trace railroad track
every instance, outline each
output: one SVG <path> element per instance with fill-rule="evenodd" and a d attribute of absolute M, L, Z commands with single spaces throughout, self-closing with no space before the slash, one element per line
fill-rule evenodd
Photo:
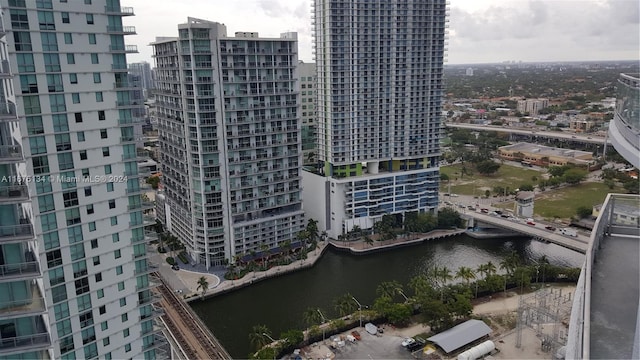
<path fill-rule="evenodd" d="M 186 303 L 175 293 L 171 289 L 162 278 L 158 272 L 151 274 L 156 277 L 162 284 L 157 288 L 162 297 L 162 306 L 165 312 L 163 319 L 168 329 L 181 347 L 184 354 L 188 359 L 231 359 L 231 357 L 215 338 L 208 329 Z"/>

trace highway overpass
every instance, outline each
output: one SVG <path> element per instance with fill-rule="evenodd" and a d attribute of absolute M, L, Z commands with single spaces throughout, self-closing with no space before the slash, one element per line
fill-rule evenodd
<path fill-rule="evenodd" d="M 452 123 L 445 123 L 444 125 L 448 127 L 472 130 L 477 131 L 492 131 L 506 133 L 534 138 L 544 138 L 562 140 L 578 143 L 602 145 L 605 143 L 605 138 L 594 136 L 590 134 L 577 134 L 554 131 L 540 131 L 528 129 L 507 127 L 488 125 L 464 124 Z M 606 143 L 610 144 L 609 139 Z"/>

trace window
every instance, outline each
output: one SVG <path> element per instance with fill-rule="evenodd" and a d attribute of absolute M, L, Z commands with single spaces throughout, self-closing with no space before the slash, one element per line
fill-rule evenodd
<path fill-rule="evenodd" d="M 114 186 L 113 182 L 109 182 L 106 184 L 107 192 L 113 192 L 114 190 Z"/>
<path fill-rule="evenodd" d="M 17 57 L 18 69 L 19 73 L 24 73 L 35 72 L 35 67 L 33 54 L 17 53 L 16 56 Z"/>
<path fill-rule="evenodd" d="M 92 250 L 93 249 L 99 248 L 98 247 L 98 240 L 96 239 L 92 239 L 90 242 Z"/>
<path fill-rule="evenodd" d="M 97 298 L 99 298 L 99 299 L 104 297 L 104 291 L 103 289 L 99 289 L 97 292 Z"/>
<path fill-rule="evenodd" d="M 108 138 L 108 134 L 106 129 L 101 129 L 100 131 L 100 135 L 101 139 L 105 139 Z"/>
<path fill-rule="evenodd" d="M 129 329 L 124 329 L 123 332 L 123 337 L 127 337 L 131 334 L 130 333 Z"/>
<path fill-rule="evenodd" d="M 124 282 L 119 282 L 118 285 L 118 291 L 123 291 L 125 289 L 125 285 Z"/>
<path fill-rule="evenodd" d="M 39 9 L 51 9 L 53 8 L 52 1 L 53 0 L 36 0 L 36 7 Z"/>
<path fill-rule="evenodd" d="M 131 346 L 130 344 L 126 344 L 125 347 L 125 352 L 130 352 L 131 350 Z"/>
<path fill-rule="evenodd" d="M 86 18 L 87 24 L 94 24 L 94 21 L 93 14 L 86 14 Z M 94 38 L 95 40 L 95 36 L 94 34 Z M 90 35 L 92 35 L 91 33 Z"/>
<path fill-rule="evenodd" d="M 91 187 L 85 187 L 84 190 L 85 196 L 88 197 L 92 195 L 92 192 Z"/>
<path fill-rule="evenodd" d="M 36 75 L 35 74 L 33 75 L 20 75 L 20 79 L 21 89 L 22 94 L 37 94 L 38 92 L 38 88 Z"/>
<path fill-rule="evenodd" d="M 99 309 L 99 314 L 102 315 L 106 313 L 106 306 L 102 305 L 104 306 L 100 306 Z"/>
<path fill-rule="evenodd" d="M 58 46 L 57 42 L 56 33 L 44 32 L 42 32 L 41 35 L 42 47 L 43 51 L 58 51 Z M 49 14 L 53 15 L 52 13 Z"/>
<path fill-rule="evenodd" d="M 121 266 L 117 266 L 116 269 L 116 275 L 121 275 L 123 272 L 123 267 Z"/>
<path fill-rule="evenodd" d="M 83 346 L 91 342 L 96 340 L 95 332 L 93 327 L 89 327 L 81 332 L 82 337 L 83 341 Z M 85 354 L 85 359 L 89 359 L 97 357 L 97 347 L 95 343 L 84 348 Z M 93 349 L 95 346 L 95 350 Z"/>
<path fill-rule="evenodd" d="M 24 32 L 14 31 L 14 39 L 15 47 L 16 51 L 32 51 L 32 47 L 30 34 L 28 32 Z M 27 23 L 27 30 L 28 28 L 28 21 Z M 15 30 L 15 26 L 14 24 L 14 28 Z"/>
<path fill-rule="evenodd" d="M 91 309 L 92 308 L 91 299 L 90 295 L 89 294 L 78 297 L 77 300 L 78 312 L 84 312 Z"/>
<path fill-rule="evenodd" d="M 88 36 L 89 44 L 93 44 L 92 45 L 96 44 L 96 35 L 94 34 L 88 34 Z M 88 15 L 90 15 L 89 13 Z"/>
<path fill-rule="evenodd" d="M 50 269 L 51 268 L 58 266 L 62 264 L 61 250 L 59 249 L 55 249 L 57 250 L 50 251 L 46 253 L 47 265 Z"/>
<path fill-rule="evenodd" d="M 111 226 L 114 226 L 118 224 L 118 220 L 117 216 L 112 216 L 110 219 Z"/>
<path fill-rule="evenodd" d="M 70 64 L 75 64 L 75 57 L 73 53 L 67 53 L 67 63 Z"/>
<path fill-rule="evenodd" d="M 90 175 L 89 169 L 84 168 L 84 169 L 80 170 L 82 171 L 82 177 L 85 178 L 89 177 Z"/>
<path fill-rule="evenodd" d="M 70 316 L 69 311 L 68 302 L 64 302 L 54 306 L 55 319 L 57 321 L 61 320 Z"/>
<path fill-rule="evenodd" d="M 37 136 L 29 139 L 29 141 L 31 152 L 32 155 L 43 154 L 47 152 L 46 141 L 44 136 Z"/>
<path fill-rule="evenodd" d="M 39 98 L 39 96 L 35 95 L 37 96 L 23 96 L 23 98 L 24 110 L 26 115 L 37 114 L 41 113 L 41 108 Z"/>
<path fill-rule="evenodd" d="M 40 30 L 55 30 L 55 22 L 53 14 L 53 12 L 38 11 L 37 13 L 38 17 L 39 25 Z"/>
<path fill-rule="evenodd" d="M 98 120 L 105 120 L 106 118 L 105 111 L 101 110 L 99 111 L 98 112 Z"/>
<path fill-rule="evenodd" d="M 72 244 L 76 243 L 84 241 L 83 240 L 82 227 L 80 226 L 72 226 L 72 227 L 67 228 L 68 232 L 69 243 Z"/>
<path fill-rule="evenodd" d="M 71 152 L 66 152 L 68 153 L 60 153 L 57 155 L 58 159 L 58 165 L 60 170 L 66 170 L 73 169 L 74 167 L 73 156 Z"/>
<path fill-rule="evenodd" d="M 33 166 L 34 174 L 40 174 L 49 173 L 50 171 L 48 161 L 48 157 L 46 156 L 40 156 L 36 157 L 32 157 L 32 165 Z"/>
<path fill-rule="evenodd" d="M 67 285 L 64 284 L 51 288 L 52 293 L 52 297 L 53 303 L 57 303 L 63 301 L 67 299 L 67 291 L 66 286 Z"/>
<path fill-rule="evenodd" d="M 69 133 L 63 133 L 55 135 L 56 149 L 58 152 L 63 151 L 67 151 L 71 150 L 71 146 L 70 135 Z"/>
<path fill-rule="evenodd" d="M 26 10 L 11 9 L 10 12 L 11 24 L 13 29 L 24 29 L 29 30 L 29 26 L 27 12 Z M 25 1 L 22 1 L 21 7 L 26 7 Z M 18 6 L 18 4 L 14 4 L 12 5 Z"/>
<path fill-rule="evenodd" d="M 109 322 L 105 321 L 101 323 L 101 330 L 104 331 L 108 329 L 108 323 Z"/>
<path fill-rule="evenodd" d="M 103 338 L 103 346 L 108 346 L 110 343 L 109 337 L 105 337 L 107 338 Z"/>
<path fill-rule="evenodd" d="M 55 204 L 54 200 L 53 195 L 49 194 L 50 195 L 46 195 L 38 196 L 38 203 L 40 212 L 43 213 L 56 210 L 55 209 Z"/>
<path fill-rule="evenodd" d="M 109 147 L 103 147 L 102 150 L 103 157 L 107 157 L 110 156 L 110 152 Z"/>
<path fill-rule="evenodd" d="M 79 205 L 77 191 L 73 190 L 75 191 L 71 191 L 63 193 L 64 205 L 66 207 L 78 206 Z"/>
<path fill-rule="evenodd" d="M 89 5 L 91 5 L 92 1 L 90 0 L 84 0 L 84 4 Z"/>
<path fill-rule="evenodd" d="M 76 295 L 80 295 L 90 291 L 88 279 L 89 278 L 85 277 L 74 281 Z"/>
<path fill-rule="evenodd" d="M 84 142 L 85 140 L 85 135 L 84 131 L 80 131 L 76 133 L 77 135 L 77 141 L 80 142 Z"/>
<path fill-rule="evenodd" d="M 87 160 L 88 156 L 87 155 L 87 151 L 85 150 L 81 150 L 79 154 L 80 154 L 80 160 Z"/>
<path fill-rule="evenodd" d="M 112 234 L 112 242 L 114 243 L 119 242 L 119 233 L 116 233 Z"/>
<path fill-rule="evenodd" d="M 103 92 L 96 92 L 95 94 L 96 102 L 101 102 L 105 101 L 103 99 Z"/>
<path fill-rule="evenodd" d="M 96 224 L 95 222 L 91 222 L 88 224 L 89 230 L 90 231 L 96 231 Z"/>
<path fill-rule="evenodd" d="M 76 188 L 77 184 L 76 185 L 75 172 L 73 171 L 65 171 L 67 172 L 62 172 L 60 173 L 61 179 L 61 187 L 63 190 L 66 189 L 71 189 Z"/>
<path fill-rule="evenodd" d="M 73 42 L 72 33 L 64 33 L 64 38 L 65 44 L 73 44 Z"/>
<path fill-rule="evenodd" d="M 52 117 L 54 129 L 54 132 L 58 133 L 59 132 L 68 132 L 69 130 L 67 118 L 67 114 L 53 114 Z M 61 96 L 63 100 L 64 99 L 63 95 L 54 95 L 57 96 Z M 53 95 L 50 95 L 50 99 L 51 97 Z"/>
<path fill-rule="evenodd" d="M 75 118 L 75 122 L 78 123 L 82 123 L 83 119 L 82 118 L 82 113 L 78 112 L 76 113 L 74 113 Z"/>
<path fill-rule="evenodd" d="M 107 174 L 107 175 L 112 173 L 112 170 L 111 165 L 105 165 L 104 168 L 104 173 Z"/>
<path fill-rule="evenodd" d="M 119 259 L 121 256 L 121 251 L 122 250 L 118 249 L 114 251 L 114 257 L 115 259 Z"/>
<path fill-rule="evenodd" d="M 33 135 L 44 134 L 44 129 L 43 125 L 42 118 L 41 116 L 28 116 L 30 117 L 26 117 L 28 134 Z"/>
<path fill-rule="evenodd" d="M 47 83 L 48 91 L 49 93 L 62 92 L 64 91 L 63 84 L 62 75 L 60 74 L 47 74 Z"/>
<path fill-rule="evenodd" d="M 94 208 L 93 204 L 90 204 L 86 206 L 86 210 L 88 215 L 90 215 L 94 213 Z"/>
<path fill-rule="evenodd" d="M 60 246 L 59 241 L 59 236 L 57 231 L 55 231 L 43 235 L 44 243 L 46 251 Z"/>
<path fill-rule="evenodd" d="M 64 269 L 60 267 L 48 271 L 50 284 L 52 286 L 54 286 L 65 282 Z M 56 316 L 56 320 L 60 320 L 57 315 Z"/>
<path fill-rule="evenodd" d="M 62 23 L 70 24 L 70 20 L 69 13 L 67 12 L 61 12 Z"/>
<path fill-rule="evenodd" d="M 128 321 L 128 315 L 129 314 L 125 313 L 121 315 L 121 319 L 122 323 L 126 323 L 124 322 Z"/>
<path fill-rule="evenodd" d="M 122 307 L 126 306 L 126 298 L 123 298 L 119 299 L 120 306 Z"/>
<path fill-rule="evenodd" d="M 116 207 L 116 203 L 114 199 L 111 200 L 110 199 L 108 203 L 109 209 L 114 209 Z"/>
<path fill-rule="evenodd" d="M 77 74 L 75 73 L 70 73 L 69 75 L 70 83 L 72 84 L 76 84 L 78 83 Z"/>
<path fill-rule="evenodd" d="M 81 221 L 80 213 L 78 208 L 71 208 L 73 209 L 69 209 L 65 210 L 66 223 L 68 227 L 76 224 L 79 224 Z"/>
<path fill-rule="evenodd" d="M 80 103 L 80 94 L 78 93 L 74 93 L 70 94 L 72 95 L 72 101 L 75 105 L 76 104 Z"/>
<path fill-rule="evenodd" d="M 77 262 L 73 264 L 74 278 L 76 279 L 80 277 L 88 275 L 87 274 L 86 260 L 82 260 Z M 74 245 L 74 247 L 82 246 L 82 244 L 76 244 L 78 245 Z M 82 254 L 84 257 L 84 250 L 82 247 Z"/>
<path fill-rule="evenodd" d="M 101 83 L 101 74 L 98 72 L 94 73 L 93 74 L 93 79 L 94 83 Z"/>
<path fill-rule="evenodd" d="M 70 320 L 63 320 L 57 324 L 57 328 L 58 336 L 62 337 L 71 333 L 71 324 Z M 73 341 L 71 338 L 71 343 L 73 343 Z"/>
<path fill-rule="evenodd" d="M 94 64 L 98 64 L 99 62 L 99 58 L 97 53 L 91 53 L 91 63 Z"/>
<path fill-rule="evenodd" d="M 64 96 L 63 94 L 51 94 L 53 95 L 49 95 L 50 104 L 52 113 L 53 112 L 62 112 L 66 111 L 66 105 L 65 101 Z M 63 114 L 59 116 L 60 119 L 64 119 L 65 123 L 65 127 L 66 125 L 66 114 Z M 66 127 L 66 131 L 68 131 L 68 127 Z"/>

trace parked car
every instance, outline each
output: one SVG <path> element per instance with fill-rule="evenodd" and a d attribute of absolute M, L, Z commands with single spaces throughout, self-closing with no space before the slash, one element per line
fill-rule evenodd
<path fill-rule="evenodd" d="M 481 212 L 486 214 L 489 213 L 489 210 L 485 208 L 483 208 L 482 207 Z"/>
<path fill-rule="evenodd" d="M 361 341 L 361 336 L 359 332 L 357 331 L 352 331 L 351 334 L 355 339 L 359 341 L 360 339 Z"/>
<path fill-rule="evenodd" d="M 555 231 L 556 229 L 555 227 L 551 226 L 545 226 L 545 230 L 546 229 L 550 231 Z"/>
<path fill-rule="evenodd" d="M 176 264 L 175 264 L 171 266 L 172 269 L 177 271 L 178 270 L 181 268 Z"/>
<path fill-rule="evenodd" d="M 536 225 L 534 221 L 530 220 L 527 220 L 526 223 L 528 225 L 534 226 Z"/>
<path fill-rule="evenodd" d="M 475 210 L 475 207 L 470 205 L 467 207 L 469 210 Z"/>
<path fill-rule="evenodd" d="M 426 340 L 419 337 L 416 337 L 413 343 L 407 346 L 407 350 L 411 351 L 412 352 L 417 350 L 421 348 L 426 344 Z"/>
<path fill-rule="evenodd" d="M 407 347 L 412 344 L 415 343 L 415 339 L 411 338 L 406 338 L 402 341 L 401 345 L 404 347 Z"/>

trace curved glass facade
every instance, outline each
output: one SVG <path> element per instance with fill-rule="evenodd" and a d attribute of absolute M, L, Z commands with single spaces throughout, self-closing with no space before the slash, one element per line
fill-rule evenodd
<path fill-rule="evenodd" d="M 640 74 L 621 74 L 618 80 L 617 99 L 614 119 L 612 121 L 609 128 L 609 133 L 611 141 L 616 150 L 628 161 L 637 168 L 640 167 L 640 80 Z"/>

